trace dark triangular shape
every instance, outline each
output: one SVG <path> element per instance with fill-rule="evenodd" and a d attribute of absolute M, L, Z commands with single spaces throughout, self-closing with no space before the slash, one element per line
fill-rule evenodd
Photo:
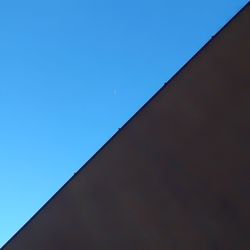
<path fill-rule="evenodd" d="M 164 87 L 100 150 L 88 161 L 86 165 L 57 192 L 51 199 L 2 249 L 7 250 L 73 250 L 77 249 L 98 250 L 123 250 L 145 249 L 160 250 L 195 249 L 199 250 L 218 249 L 248 249 L 250 245 L 249 229 L 250 221 L 250 181 L 250 19 L 250 4 L 240 11 L 240 12 L 169 81 L 168 85 Z"/>

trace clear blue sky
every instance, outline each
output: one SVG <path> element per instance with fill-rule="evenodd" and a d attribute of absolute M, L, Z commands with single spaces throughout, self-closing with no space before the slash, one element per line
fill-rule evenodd
<path fill-rule="evenodd" d="M 0 156 L 0 246 L 8 240 L 92 155 L 196 52 L 248 1 L 244 0 L 179 1 L 161 0 L 128 0 L 124 1 L 110 0 L 45 0 L 41 1 L 27 0 L 0 0 Z"/>

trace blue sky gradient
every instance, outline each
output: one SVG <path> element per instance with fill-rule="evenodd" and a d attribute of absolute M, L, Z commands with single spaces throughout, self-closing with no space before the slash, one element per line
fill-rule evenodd
<path fill-rule="evenodd" d="M 98 0 L 49 0 L 38 1 L 24 0 L 1 0 L 0 6 L 0 155 L 0 247 L 4 244 L 122 125 L 188 60 L 235 14 L 249 1 L 244 0 L 196 1 L 145 0 L 123 1 L 108 0 L 104 1 Z"/>

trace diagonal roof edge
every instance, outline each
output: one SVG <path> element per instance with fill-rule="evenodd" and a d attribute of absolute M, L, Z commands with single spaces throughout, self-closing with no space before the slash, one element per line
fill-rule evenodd
<path fill-rule="evenodd" d="M 206 47 L 210 45 L 211 42 L 214 42 L 214 40 L 220 33 L 224 31 L 224 29 L 232 23 L 237 16 L 247 8 L 250 6 L 250 2 L 248 2 L 244 7 L 240 9 L 238 13 L 233 16 L 220 30 L 203 46 L 202 46 L 200 50 L 191 57 L 173 76 L 154 94 L 136 113 L 108 140 L 90 159 L 66 182 L 41 208 L 15 233 L 1 248 L 2 249 L 20 233 L 40 212 L 45 207 L 51 202 L 52 202 L 55 197 L 59 195 L 62 190 L 81 172 L 85 169 L 88 165 L 107 145 L 127 126 L 144 108 L 150 104 L 152 100 L 156 98 L 163 90 L 167 88 L 169 84 L 171 84 L 172 80 L 184 70 L 194 58 L 196 58 Z"/>

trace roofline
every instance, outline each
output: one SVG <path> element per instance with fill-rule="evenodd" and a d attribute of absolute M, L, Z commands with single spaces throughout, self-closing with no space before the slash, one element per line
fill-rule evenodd
<path fill-rule="evenodd" d="M 115 134 L 110 137 L 104 145 L 100 147 L 100 148 L 87 162 L 81 167 L 79 169 L 73 176 L 68 179 L 59 190 L 55 192 L 55 193 L 26 223 L 0 248 L 4 249 L 13 239 L 17 237 L 17 236 L 25 227 L 29 225 L 29 224 L 49 203 L 53 201 L 54 198 L 60 194 L 63 190 L 79 173 L 83 171 L 92 160 L 118 135 L 138 114 L 144 109 L 165 89 L 166 89 L 173 79 L 178 76 L 181 72 L 183 70 L 189 65 L 191 61 L 201 53 L 202 53 L 204 49 L 208 47 L 213 40 L 228 26 L 248 7 L 250 6 L 250 1 L 249 0 L 247 4 L 244 6 L 224 25 L 217 32 L 214 36 L 212 36 L 210 40 L 204 45 L 176 72 L 158 91 L 137 111 L 135 113 L 131 118 L 129 118 L 127 122 L 120 128 L 118 130 Z"/>

